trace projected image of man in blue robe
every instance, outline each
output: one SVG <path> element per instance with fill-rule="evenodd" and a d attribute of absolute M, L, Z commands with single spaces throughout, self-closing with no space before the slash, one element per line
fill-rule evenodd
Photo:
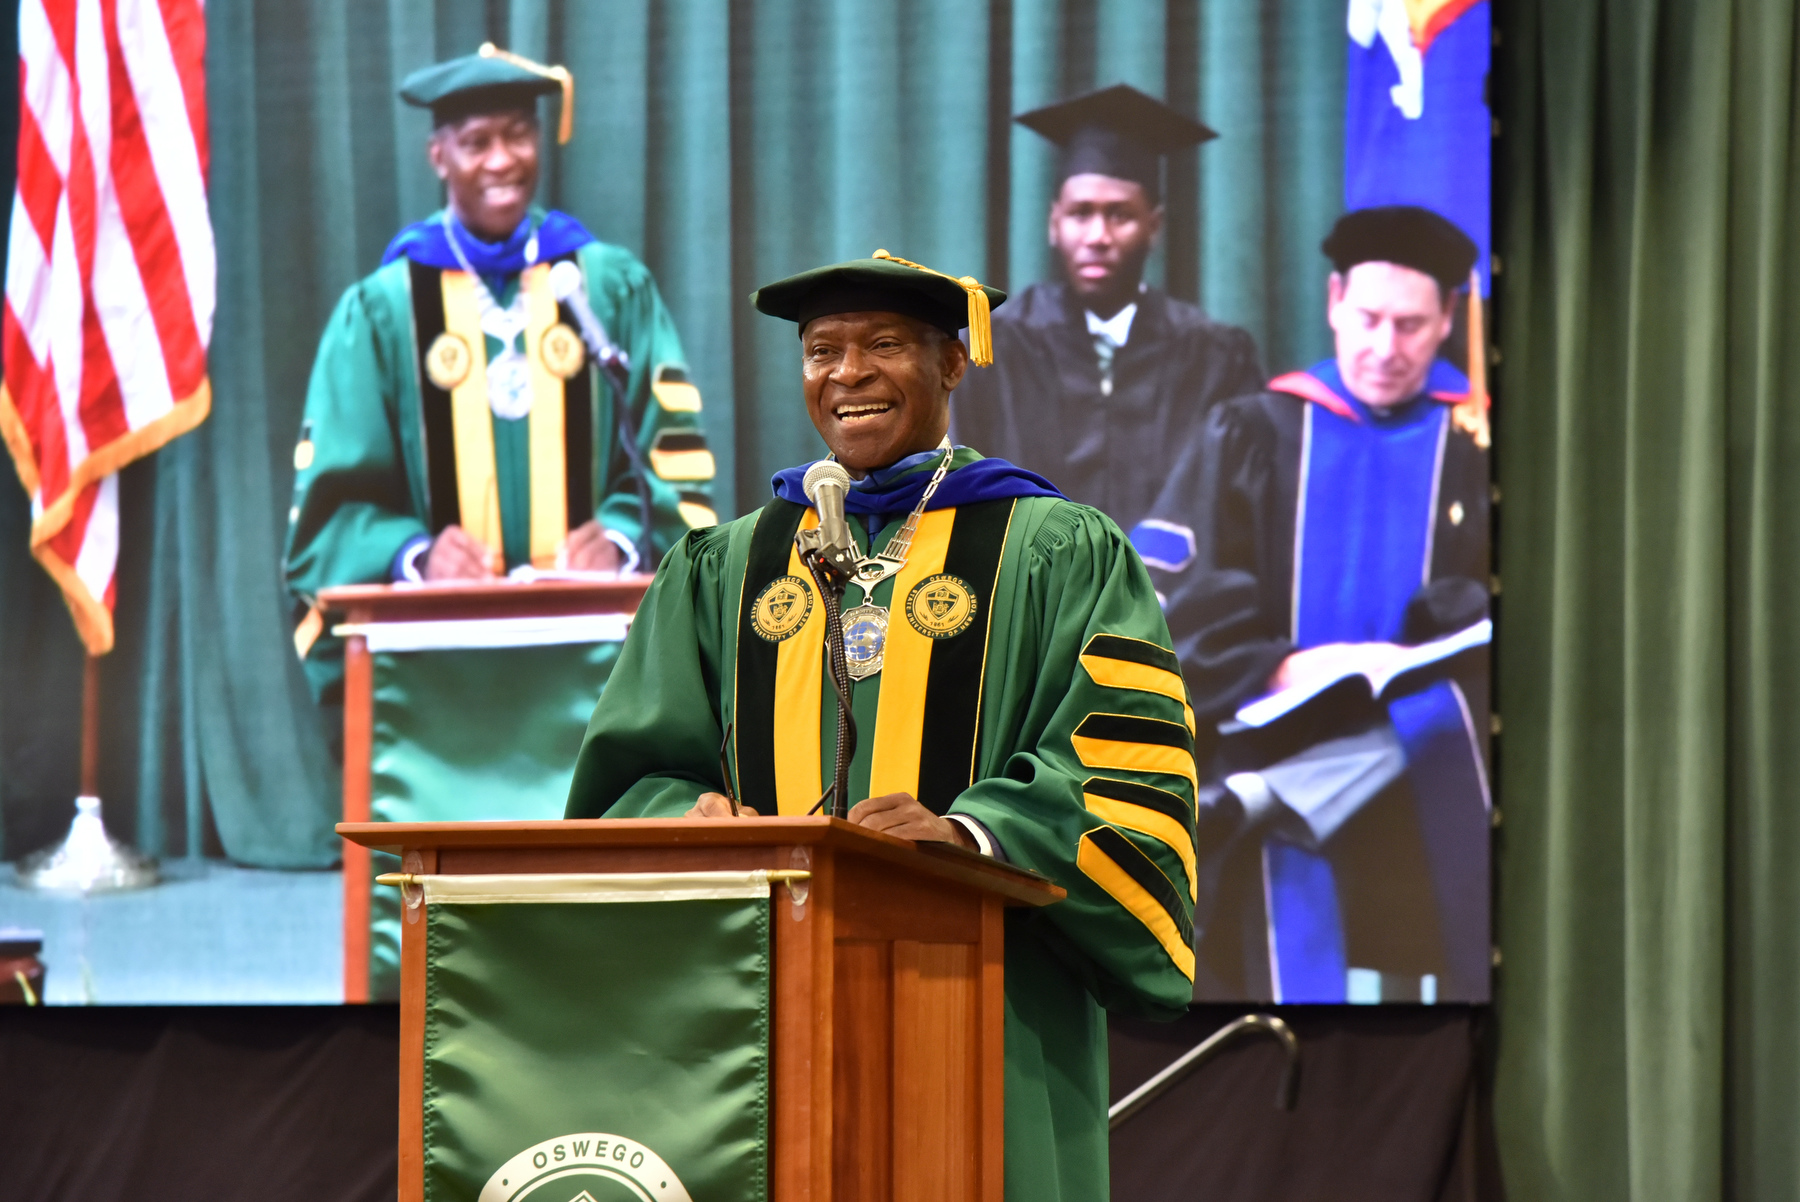
<path fill-rule="evenodd" d="M 1326 288 L 1337 356 L 1213 409 L 1202 441 L 1174 471 L 1151 517 L 1195 528 L 1193 556 L 1184 566 L 1153 565 L 1201 728 L 1219 731 L 1211 785 L 1202 791 L 1203 922 L 1198 922 L 1199 996 L 1301 1002 L 1400 1000 L 1484 1001 L 1488 996 L 1488 795 L 1486 770 L 1489 496 L 1486 402 L 1460 371 L 1440 357 L 1477 251 L 1471 239 L 1445 218 L 1421 208 L 1397 206 L 1349 212 L 1322 245 L 1333 266 Z"/>
<path fill-rule="evenodd" d="M 1060 264 L 1059 279 L 1029 284 L 993 315 L 994 368 L 966 376 L 952 399 L 952 437 L 1046 476 L 1071 499 L 1100 509 L 1127 531 L 1143 518 L 1171 464 L 1199 435 L 1209 406 L 1263 385 L 1256 344 L 1247 330 L 1213 320 L 1200 309 L 1144 282 L 1145 264 L 1163 227 L 1162 180 L 1164 157 L 1216 138 L 1214 131 L 1143 92 L 1122 84 L 1020 115 L 1015 120 L 1058 146 L 1056 188 L 1046 234 Z"/>

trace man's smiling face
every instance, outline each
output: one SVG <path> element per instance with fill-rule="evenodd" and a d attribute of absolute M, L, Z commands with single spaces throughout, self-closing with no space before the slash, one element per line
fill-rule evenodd
<path fill-rule="evenodd" d="M 819 317 L 806 325 L 801 338 L 805 400 L 814 425 L 839 462 L 855 477 L 891 464 L 904 456 L 938 446 L 948 431 L 950 395 L 967 367 L 967 350 L 960 341 L 923 322 L 894 313 L 862 312 Z"/>
<path fill-rule="evenodd" d="M 445 184 L 451 209 L 467 229 L 486 241 L 501 241 L 511 234 L 524 218 L 535 191 L 539 172 L 539 128 L 534 114 L 521 110 L 471 116 L 436 130 L 428 144 L 428 154 L 434 170 Z"/>

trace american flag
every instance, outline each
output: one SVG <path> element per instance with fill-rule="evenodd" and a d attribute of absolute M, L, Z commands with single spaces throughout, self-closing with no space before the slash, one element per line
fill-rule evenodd
<path fill-rule="evenodd" d="M 202 0 L 22 0 L 19 17 L 20 121 L 16 191 L 9 227 L 1 349 L 0 430 L 32 503 L 31 553 L 59 584 L 89 654 L 103 654 L 112 647 L 115 567 L 120 544 L 118 469 L 201 423 L 211 405 L 206 360 L 215 302 L 215 257 L 205 186 L 208 151 L 204 78 L 205 25 Z"/>

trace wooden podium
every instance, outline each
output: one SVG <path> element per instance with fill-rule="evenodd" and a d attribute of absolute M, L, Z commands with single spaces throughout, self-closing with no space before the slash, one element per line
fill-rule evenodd
<path fill-rule="evenodd" d="M 947 844 L 916 844 L 824 817 L 774 817 L 736 821 L 639 819 L 504 823 L 343 823 L 336 829 L 353 844 L 399 853 L 405 871 L 420 874 L 673 872 L 766 869 L 811 874 L 774 888 L 771 895 L 770 1198 L 782 1202 L 1001 1202 L 1004 1086 L 1003 907 L 1046 904 L 1065 895 L 1046 879 Z M 402 937 L 399 1192 L 402 1202 L 422 1200 L 426 932 L 429 906 L 407 907 Z"/>
<path fill-rule="evenodd" d="M 611 579 L 550 579 L 524 583 L 508 580 L 344 586 L 323 591 L 318 599 L 345 637 L 344 725 L 342 819 L 349 823 L 366 823 L 372 820 L 372 764 L 374 712 L 374 669 L 369 636 L 378 630 L 478 629 L 526 619 L 561 621 L 614 614 L 629 621 L 653 577 L 642 574 Z M 370 861 L 364 846 L 346 847 L 343 869 L 345 1001 L 355 1003 L 369 1001 Z"/>

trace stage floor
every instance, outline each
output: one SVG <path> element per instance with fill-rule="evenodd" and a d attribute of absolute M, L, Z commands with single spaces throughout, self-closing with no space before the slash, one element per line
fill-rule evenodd
<path fill-rule="evenodd" d="M 12 865 L 0 865 L 0 925 L 43 929 L 46 1001 L 54 1005 L 208 1003 L 338 1003 L 342 1001 L 342 884 L 338 871 L 279 871 L 242 868 L 220 861 L 163 861 L 164 881 L 151 889 L 82 899 L 27 891 L 17 886 Z"/>

